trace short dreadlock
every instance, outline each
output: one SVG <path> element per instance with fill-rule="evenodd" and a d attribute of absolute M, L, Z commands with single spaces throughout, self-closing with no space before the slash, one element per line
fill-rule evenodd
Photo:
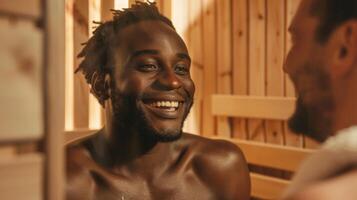
<path fill-rule="evenodd" d="M 91 85 L 91 92 L 98 100 L 101 105 L 104 106 L 104 102 L 109 96 L 105 93 L 104 83 L 105 75 L 107 74 L 111 75 L 114 64 L 113 51 L 116 47 L 113 45 L 120 43 L 115 35 L 123 28 L 136 23 L 147 20 L 156 20 L 161 21 L 168 25 L 172 28 L 175 29 L 171 21 L 159 12 L 155 2 L 144 2 L 136 1 L 130 8 L 119 10 L 111 10 L 113 14 L 113 19 L 104 23 L 96 22 L 99 26 L 94 30 L 93 35 L 84 45 L 82 51 L 78 54 L 78 58 L 85 57 L 75 72 L 82 71 L 87 83 Z M 103 83 L 93 85 L 93 81 L 100 81 Z"/>

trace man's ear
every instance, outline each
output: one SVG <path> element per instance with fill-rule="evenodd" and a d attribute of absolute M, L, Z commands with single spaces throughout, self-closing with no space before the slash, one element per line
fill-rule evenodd
<path fill-rule="evenodd" d="M 91 88 L 90 92 L 97 98 L 100 104 L 104 107 L 104 103 L 110 96 L 110 78 L 109 74 L 101 74 L 97 72 L 94 72 L 92 76 L 91 83 Z"/>
<path fill-rule="evenodd" d="M 332 76 L 333 79 L 344 77 L 348 75 L 353 69 L 357 62 L 357 20 L 351 20 L 339 26 L 335 33 L 333 37 L 336 37 L 336 44 L 331 48 L 334 48 L 333 53 L 333 60 L 331 68 Z"/>

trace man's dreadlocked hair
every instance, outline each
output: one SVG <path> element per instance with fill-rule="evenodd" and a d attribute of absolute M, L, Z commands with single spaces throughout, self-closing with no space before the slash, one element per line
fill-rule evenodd
<path fill-rule="evenodd" d="M 115 64 L 114 61 L 113 51 L 115 48 L 114 44 L 119 44 L 120 40 L 116 36 L 119 31 L 125 27 L 146 20 L 157 20 L 165 23 L 174 29 L 174 27 L 171 21 L 159 12 L 155 2 L 142 2 L 136 1 L 130 8 L 119 10 L 111 10 L 113 13 L 113 19 L 104 23 L 96 23 L 100 25 L 94 30 L 93 35 L 84 45 L 85 45 L 81 52 L 79 53 L 78 58 L 84 57 L 84 59 L 76 70 L 75 73 L 81 70 L 87 82 L 87 83 L 91 85 L 91 92 L 98 100 L 103 107 L 105 100 L 109 97 L 105 90 L 104 81 L 106 74 L 110 75 Z M 96 81 L 97 83 L 93 85 Z"/>

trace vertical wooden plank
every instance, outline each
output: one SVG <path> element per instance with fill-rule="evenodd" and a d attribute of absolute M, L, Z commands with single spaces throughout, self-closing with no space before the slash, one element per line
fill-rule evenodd
<path fill-rule="evenodd" d="M 290 36 L 288 32 L 288 29 L 293 17 L 294 17 L 295 13 L 300 2 L 300 0 L 284 0 L 286 1 L 285 22 L 285 35 L 286 33 L 285 40 L 285 56 L 286 56 L 291 46 L 291 41 Z M 285 145 L 298 147 L 302 147 L 303 145 L 303 137 L 294 133 L 292 133 L 288 126 L 287 122 L 284 123 Z M 293 85 L 288 75 L 285 75 L 285 95 L 289 97 L 295 97 L 295 90 Z"/>
<path fill-rule="evenodd" d="M 231 11 L 231 0 L 227 0 L 221 1 L 215 0 L 217 12 L 216 19 L 217 47 L 216 56 L 217 54 L 216 66 L 217 92 L 220 94 L 232 94 L 232 42 Z M 225 137 L 231 137 L 231 132 L 230 119 L 227 117 L 217 117 L 217 135 Z"/>
<path fill-rule="evenodd" d="M 202 14 L 203 16 L 202 9 L 202 1 L 189 1 L 189 12 L 190 24 L 187 31 L 189 35 L 189 45 L 188 45 L 192 62 L 191 63 L 191 75 L 193 80 L 195 84 L 196 90 L 194 100 L 194 104 L 191 111 L 192 115 L 193 115 L 195 127 L 194 128 L 193 133 L 201 134 L 202 126 L 203 125 L 202 120 L 202 113 L 203 93 L 204 89 L 203 78 L 203 43 L 202 39 L 203 34 L 202 31 L 203 27 Z"/>
<path fill-rule="evenodd" d="M 112 14 L 111 9 L 114 9 L 114 0 L 103 0 L 101 3 L 101 21 L 103 21 L 103 22 L 112 20 L 113 15 Z"/>
<path fill-rule="evenodd" d="M 215 77 L 216 71 L 216 37 L 215 20 L 216 12 L 215 7 L 214 0 L 203 0 L 202 4 L 203 8 L 203 41 L 205 41 L 203 44 L 203 69 L 205 88 L 203 92 L 203 114 L 202 121 L 203 125 L 202 130 L 202 134 L 206 136 L 210 136 L 214 135 L 215 131 L 215 119 L 212 114 L 211 105 L 211 95 L 216 92 L 216 75 Z"/>
<path fill-rule="evenodd" d="M 45 15 L 45 52 L 44 50 L 45 58 L 45 94 L 46 102 L 45 121 L 46 119 L 45 128 L 46 137 L 45 144 L 46 153 L 45 166 L 45 199 L 61 200 L 65 198 L 63 193 L 65 181 L 64 180 L 64 151 L 63 146 L 65 106 L 64 107 L 65 97 L 65 70 L 63 66 L 65 65 L 65 2 L 56 0 L 46 0 L 44 5 L 46 10 Z"/>
<path fill-rule="evenodd" d="M 266 0 L 250 0 L 249 11 L 249 35 L 249 64 L 249 95 L 254 96 L 265 96 L 265 60 L 266 34 Z M 264 128 L 264 120 L 249 120 L 248 125 L 249 139 L 259 141 L 265 141 Z"/>
<path fill-rule="evenodd" d="M 102 119 L 101 121 L 102 114 L 101 108 L 102 110 L 102 108 L 98 102 L 98 101 L 93 95 L 89 95 L 89 118 L 88 127 L 91 129 L 97 129 L 101 128 L 102 124 Z M 89 28 L 89 36 L 91 36 L 94 29 L 97 25 L 93 22 L 97 22 L 101 21 L 101 0 L 88 0 L 89 10 Z"/>
<path fill-rule="evenodd" d="M 233 48 L 233 93 L 239 95 L 248 95 L 248 0 L 232 0 L 232 28 L 233 34 L 232 38 Z M 246 119 L 233 118 L 233 136 L 242 139 L 247 139 L 248 135 L 246 123 Z"/>
<path fill-rule="evenodd" d="M 74 57 L 74 17 L 73 13 L 74 9 L 74 0 L 66 0 L 65 3 L 65 60 L 65 130 L 73 130 L 74 128 L 74 71 L 74 63 L 76 59 Z"/>
<path fill-rule="evenodd" d="M 87 42 L 89 34 L 88 27 L 88 21 L 89 9 L 88 0 L 74 0 L 73 9 L 73 28 L 72 32 L 73 36 L 73 51 L 72 58 L 74 61 L 74 68 L 65 76 L 73 76 L 75 68 L 76 70 L 83 59 L 83 58 L 78 59 L 77 56 L 79 54 L 83 47 L 82 43 Z M 73 91 L 74 99 L 74 129 L 88 128 L 89 117 L 89 86 L 86 81 L 84 76 L 80 73 L 74 75 Z"/>
<path fill-rule="evenodd" d="M 267 65 L 267 83 L 266 87 L 268 96 L 284 96 L 284 74 L 282 68 L 284 56 L 284 30 L 284 11 L 285 7 L 284 5 L 284 1 L 278 0 L 269 0 L 267 4 Z M 283 144 L 283 122 L 275 120 L 266 120 L 266 132 L 267 142 L 277 144 Z"/>

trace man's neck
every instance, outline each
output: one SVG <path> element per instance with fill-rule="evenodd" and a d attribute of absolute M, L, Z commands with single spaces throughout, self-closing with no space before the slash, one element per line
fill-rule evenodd
<path fill-rule="evenodd" d="M 168 143 L 159 142 L 151 138 L 146 136 L 146 134 L 140 133 L 135 125 L 128 125 L 124 126 L 116 124 L 111 118 L 106 118 L 106 125 L 102 131 L 103 140 L 100 140 L 106 153 L 102 155 L 105 159 L 109 159 L 110 167 L 113 170 L 119 173 L 123 173 L 128 175 L 132 174 L 146 176 L 152 176 L 156 173 L 159 174 L 169 166 L 172 159 L 173 151 L 173 143 L 167 142 Z"/>
<path fill-rule="evenodd" d="M 357 73 L 355 69 L 353 74 L 350 74 L 351 77 L 345 78 L 349 80 L 344 80 L 342 84 L 341 82 L 335 91 L 336 107 L 336 112 L 334 118 L 334 133 L 336 133 L 340 130 L 356 125 L 357 125 Z"/>

